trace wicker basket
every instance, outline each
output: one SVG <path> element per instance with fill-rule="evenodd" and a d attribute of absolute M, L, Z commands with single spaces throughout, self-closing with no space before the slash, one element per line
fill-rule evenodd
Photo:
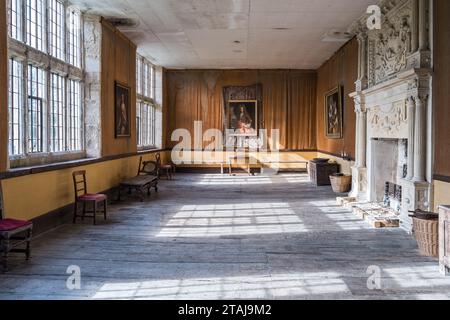
<path fill-rule="evenodd" d="M 413 218 L 413 228 L 416 239 L 418 243 L 419 249 L 421 254 L 425 256 L 432 257 L 439 257 L 439 221 L 435 219 L 431 220 L 427 220 L 415 218 Z"/>
<path fill-rule="evenodd" d="M 340 176 L 336 176 L 332 175 L 330 177 L 331 184 L 334 192 L 337 193 L 346 193 L 350 191 L 351 189 L 352 180 L 352 176 L 344 175 Z"/>

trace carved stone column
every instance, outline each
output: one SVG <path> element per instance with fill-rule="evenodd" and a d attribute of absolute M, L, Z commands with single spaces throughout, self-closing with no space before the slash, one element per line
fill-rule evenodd
<path fill-rule="evenodd" d="M 424 94 L 419 94 L 415 99 L 415 111 L 414 154 L 414 175 L 413 180 L 416 182 L 423 182 L 427 180 L 425 178 L 426 174 L 425 170 L 426 166 L 426 123 L 427 119 L 425 111 L 428 99 L 428 95 Z"/>
<path fill-rule="evenodd" d="M 364 98 L 360 93 L 355 93 L 350 96 L 355 100 L 356 123 L 356 158 L 355 165 L 352 169 L 352 173 L 353 179 L 351 197 L 354 197 L 361 201 L 367 200 L 367 166 L 366 162 L 367 156 L 367 115 Z"/>
<path fill-rule="evenodd" d="M 359 168 L 366 168 L 366 146 L 367 140 L 366 142 L 367 136 L 367 117 L 366 110 L 360 109 L 356 111 L 357 117 L 357 129 L 356 138 L 357 142 L 356 159 L 356 166 Z"/>
<path fill-rule="evenodd" d="M 407 162 L 408 168 L 406 180 L 412 180 L 414 176 L 414 155 L 415 133 L 415 102 L 413 97 L 410 97 L 407 102 L 407 107 L 408 129 L 408 164 Z"/>

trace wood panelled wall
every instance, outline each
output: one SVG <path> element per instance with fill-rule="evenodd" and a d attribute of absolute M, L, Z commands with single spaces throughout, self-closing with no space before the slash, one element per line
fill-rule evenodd
<path fill-rule="evenodd" d="M 106 21 L 102 20 L 102 37 L 101 76 L 102 130 L 102 156 L 108 156 L 132 153 L 137 152 L 136 127 L 136 103 L 136 45 L 133 43 L 119 31 Z M 130 87 L 131 91 L 131 119 L 131 138 L 115 138 L 115 114 L 114 110 L 115 102 L 115 81 L 119 81 L 123 85 Z"/>
<path fill-rule="evenodd" d="M 435 7 L 434 9 L 435 15 L 434 19 L 435 23 L 434 36 L 434 73 L 433 86 L 434 90 L 433 95 L 434 99 L 433 104 L 435 112 L 435 164 L 434 168 L 435 178 L 439 180 L 441 179 L 450 182 L 450 94 L 450 1 L 446 0 L 436 0 L 434 3 Z"/>
<path fill-rule="evenodd" d="M 247 86 L 261 83 L 263 88 L 263 110 L 264 126 L 270 137 L 270 129 L 280 129 L 280 147 L 284 150 L 316 150 L 315 104 L 316 98 L 316 72 L 299 70 L 166 70 L 165 78 L 167 91 L 165 107 L 168 108 L 166 146 L 173 147 L 176 143 L 169 140 L 174 129 L 188 129 L 193 134 L 194 121 L 203 121 L 203 130 L 214 129 L 223 130 L 224 106 L 222 89 L 227 86 Z"/>
<path fill-rule="evenodd" d="M 8 49 L 7 40 L 7 27 L 6 0 L 0 0 L 0 172 L 7 170 L 8 150 L 8 80 L 8 58 L 7 47 Z"/>
<path fill-rule="evenodd" d="M 358 74 L 358 44 L 355 38 L 344 46 L 336 53 L 323 65 L 318 69 L 317 84 L 317 146 L 318 150 L 336 155 L 340 155 L 344 150 L 354 158 L 355 153 L 355 134 L 356 116 L 354 110 L 354 102 L 348 95 L 355 91 L 355 84 Z M 343 87 L 344 101 L 343 105 L 344 125 L 343 139 L 328 139 L 325 134 L 325 94 L 339 85 Z"/>

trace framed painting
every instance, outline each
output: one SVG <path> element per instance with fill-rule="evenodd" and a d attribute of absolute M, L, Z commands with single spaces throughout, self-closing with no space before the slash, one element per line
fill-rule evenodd
<path fill-rule="evenodd" d="M 330 139 L 343 139 L 343 101 L 342 88 L 338 87 L 325 94 L 325 121 L 326 137 Z"/>
<path fill-rule="evenodd" d="M 233 100 L 228 102 L 227 109 L 227 130 L 230 134 L 232 136 L 249 137 L 254 136 L 252 137 L 258 136 L 258 100 Z"/>
<path fill-rule="evenodd" d="M 116 81 L 115 84 L 115 137 L 118 138 L 131 137 L 131 92 L 129 87 L 123 85 Z"/>

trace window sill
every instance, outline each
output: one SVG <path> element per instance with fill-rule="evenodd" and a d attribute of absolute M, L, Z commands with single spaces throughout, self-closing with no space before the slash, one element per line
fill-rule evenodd
<path fill-rule="evenodd" d="M 138 153 L 142 153 L 143 151 L 143 153 L 148 152 L 160 150 L 156 147 L 138 147 Z"/>
<path fill-rule="evenodd" d="M 34 153 L 23 156 L 15 156 L 10 158 L 10 167 L 13 169 L 18 169 L 32 167 L 37 167 L 56 164 L 60 163 L 73 161 L 82 160 L 86 158 L 86 151 L 71 151 L 69 152 L 41 153 Z"/>
<path fill-rule="evenodd" d="M 75 160 L 55 163 L 43 165 L 24 167 L 11 169 L 6 172 L 0 173 L 0 179 L 9 179 L 24 176 L 41 173 L 61 170 L 68 169 L 110 161 L 126 158 L 148 154 L 166 151 L 165 149 L 152 149 L 150 150 L 145 150 L 134 153 L 98 158 L 86 158 Z"/>

